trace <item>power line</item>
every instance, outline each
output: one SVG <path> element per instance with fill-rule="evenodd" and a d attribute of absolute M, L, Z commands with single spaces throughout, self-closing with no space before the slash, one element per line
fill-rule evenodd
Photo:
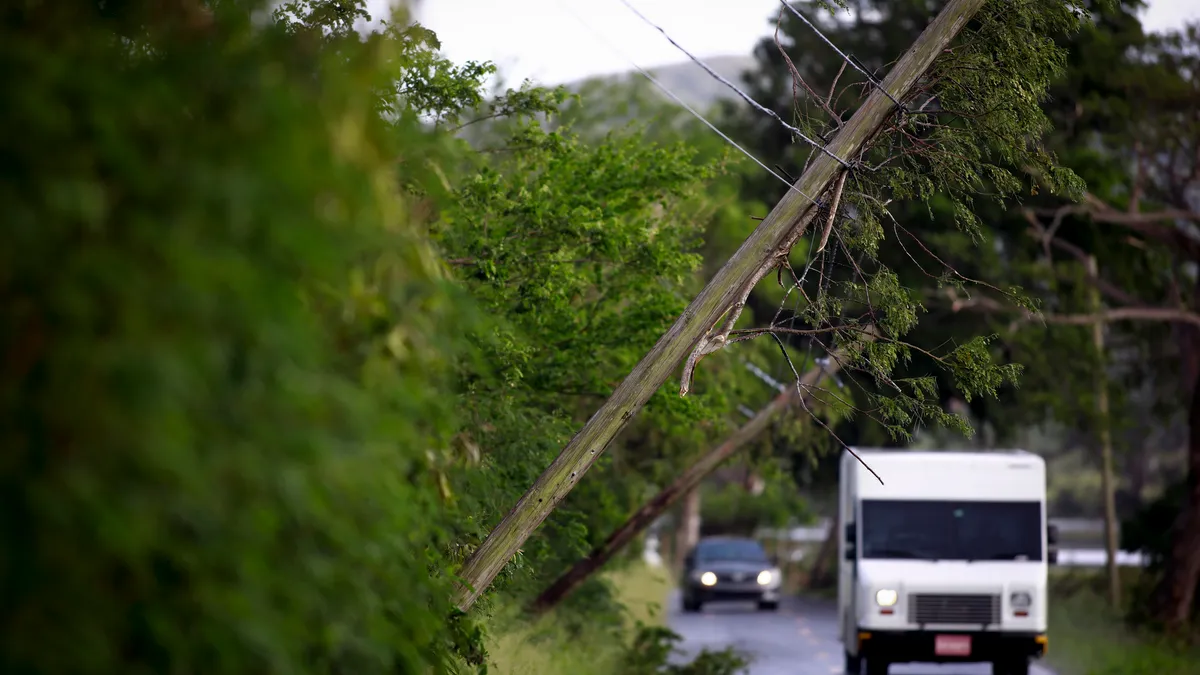
<path fill-rule="evenodd" d="M 728 143 L 790 189 L 808 200 L 815 205 L 819 205 L 817 201 L 773 170 L 751 153 L 740 145 L 673 92 L 626 54 L 609 41 L 589 24 L 567 7 L 565 3 L 560 0 L 558 4 L 563 11 L 569 14 L 595 37 L 612 51 L 622 57 L 629 63 L 642 75 L 669 97 L 677 103 Z"/>
<path fill-rule="evenodd" d="M 703 61 L 692 54 L 680 45 L 660 26 L 654 23 L 639 11 L 627 0 L 618 0 L 647 24 L 661 33 L 669 42 L 686 55 L 710 75 L 731 89 L 753 107 L 777 120 L 783 126 L 817 149 L 841 164 L 845 168 L 850 169 L 851 165 L 831 152 L 822 144 L 815 141 L 799 129 L 785 122 L 777 113 L 763 106 L 739 88 L 717 73 Z"/>
<path fill-rule="evenodd" d="M 560 0 L 559 4 L 561 9 L 570 15 L 595 37 L 612 51 L 622 57 L 653 84 L 732 146 L 754 162 L 772 176 L 788 187 L 819 207 L 819 203 L 790 182 L 781 176 L 723 132 L 643 68 L 638 63 L 609 41 L 576 13 L 572 11 Z M 710 74 L 734 90 L 751 103 L 761 109 L 765 110 L 736 87 L 714 72 L 705 64 L 697 59 L 672 40 L 661 27 L 656 26 L 628 3 L 622 0 L 628 8 L 653 27 L 657 28 L 674 45 L 686 54 Z M 810 245 L 801 277 L 795 283 L 796 288 L 802 287 L 809 273 L 817 259 Z M 808 141 L 841 163 L 841 160 L 810 140 Z M 809 342 L 807 357 L 811 359 L 813 343 Z M 779 119 L 772 111 L 765 111 Z"/>
<path fill-rule="evenodd" d="M 864 75 L 870 83 L 881 91 L 900 108 L 905 108 L 897 99 L 890 94 L 874 76 L 858 64 L 856 60 L 842 51 L 807 18 L 786 0 L 780 0 L 781 4 L 789 11 L 803 22 L 827 44 L 847 63 Z"/>

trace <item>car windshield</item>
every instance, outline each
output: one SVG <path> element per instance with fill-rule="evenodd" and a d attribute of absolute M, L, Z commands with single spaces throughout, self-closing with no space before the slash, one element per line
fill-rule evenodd
<path fill-rule="evenodd" d="M 1042 505 L 1037 502 L 863 500 L 861 506 L 862 559 L 884 559 L 1041 561 L 1043 557 Z"/>
<path fill-rule="evenodd" d="M 719 541 L 707 541 L 699 543 L 696 550 L 696 559 L 706 561 L 741 561 L 766 563 L 768 559 L 766 553 L 758 542 L 751 540 L 723 540 Z"/>

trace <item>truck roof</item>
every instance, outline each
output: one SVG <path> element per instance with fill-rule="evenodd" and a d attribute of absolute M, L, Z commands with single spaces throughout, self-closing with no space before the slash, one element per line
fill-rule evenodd
<path fill-rule="evenodd" d="M 842 472 L 846 475 L 847 487 L 862 498 L 895 499 L 943 498 L 950 499 L 1044 499 L 1046 466 L 1044 459 L 1038 454 L 1019 449 L 1003 450 L 960 450 L 954 451 L 869 448 L 852 448 L 862 461 L 843 451 Z"/>
<path fill-rule="evenodd" d="M 1022 449 L 1014 448 L 943 450 L 914 450 L 903 448 L 887 448 L 851 447 L 854 453 L 861 455 L 866 454 L 873 454 L 901 455 L 917 459 L 934 457 L 943 458 L 950 456 L 960 456 L 1010 458 L 1015 455 L 1025 457 L 1041 459 L 1041 455 Z"/>

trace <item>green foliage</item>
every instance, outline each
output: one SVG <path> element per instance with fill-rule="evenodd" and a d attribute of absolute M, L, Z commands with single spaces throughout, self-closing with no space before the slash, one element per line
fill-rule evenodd
<path fill-rule="evenodd" d="M 472 334 L 484 357 L 464 370 L 461 410 L 479 424 L 479 442 L 488 449 L 480 471 L 461 475 L 464 506 L 483 526 L 502 513 L 547 464 L 574 424 L 574 418 L 607 394 L 687 302 L 682 290 L 700 260 L 693 252 L 699 233 L 696 226 L 674 214 L 679 200 L 695 192 L 712 170 L 694 162 L 684 147 L 651 147 L 628 135 L 614 136 L 597 145 L 584 144 L 564 130 L 545 132 L 535 121 L 516 125 L 512 136 L 522 149 L 482 167 L 464 182 L 432 231 L 439 246 L 471 294 L 494 319 L 486 330 Z M 525 550 L 569 560 L 587 543 L 570 543 L 552 537 Z M 695 402 L 661 397 L 655 401 L 667 414 L 694 420 L 704 411 Z M 598 514 L 578 512 L 585 519 Z"/>
<path fill-rule="evenodd" d="M 1120 610 L 1109 607 L 1104 597 L 1107 583 L 1102 570 L 1060 570 L 1050 578 L 1052 604 L 1049 614 L 1051 639 L 1048 660 L 1055 671 L 1072 675 L 1184 675 L 1194 672 L 1196 660 L 1200 656 L 1195 645 L 1172 641 L 1128 623 Z M 1123 587 L 1136 592 L 1149 587 L 1136 568 L 1122 568 Z"/>
<path fill-rule="evenodd" d="M 671 630 L 661 626 L 641 626 L 619 672 L 623 675 L 733 675 L 747 672 L 751 661 L 732 647 L 717 651 L 704 649 L 690 662 L 684 664 L 670 663 L 669 658 L 678 651 L 675 646 L 682 638 Z"/>
<path fill-rule="evenodd" d="M 681 663 L 674 645 L 680 637 L 661 627 L 665 618 L 662 609 L 671 587 L 666 569 L 649 567 L 639 562 L 612 573 L 602 574 L 600 581 L 614 586 L 612 596 L 593 593 L 594 585 L 579 590 L 590 600 L 599 600 L 601 604 L 585 616 L 572 608 L 561 606 L 532 625 L 523 622 L 519 614 L 510 608 L 493 614 L 488 672 L 502 675 L 595 675 L 667 673 L 687 673 L 711 675 L 729 675 L 742 671 L 737 665 L 742 657 L 731 650 L 703 650 L 689 663 Z M 611 604 L 624 605 L 621 612 L 608 612 Z"/>
<path fill-rule="evenodd" d="M 405 47 L 386 37 L 314 43 L 305 32 L 254 21 L 247 6 L 215 3 L 208 21 L 191 22 L 141 3 L 124 3 L 103 21 L 92 3 L 68 2 L 8 9 L 0 41 L 0 71 L 11 75 L 3 120 L 14 133 L 2 143 L 5 246 L 0 247 L 0 335 L 7 358 L 0 368 L 0 432 L 6 456 L 0 472 L 3 610 L 0 667 L 6 673 L 290 672 L 410 673 L 453 670 L 446 581 L 430 575 L 427 542 L 436 538 L 440 518 L 424 455 L 454 428 L 453 401 L 442 394 L 471 310 L 449 290 L 399 191 L 393 160 L 425 142 L 423 130 L 377 117 L 374 93 L 399 78 Z"/>
<path fill-rule="evenodd" d="M 754 309 L 759 323 L 782 312 L 787 324 L 804 326 L 791 332 L 793 340 L 814 339 L 833 326 L 841 339 L 850 340 L 866 323 L 878 327 L 882 339 L 857 351 L 851 365 L 865 376 L 853 396 L 855 408 L 900 443 L 917 427 L 945 424 L 970 434 L 969 422 L 942 407 L 948 391 L 968 399 L 993 398 L 1016 381 L 1021 368 L 1003 362 L 991 330 L 947 334 L 938 317 L 926 328 L 920 319 L 938 293 L 970 286 L 988 286 L 1016 305 L 1032 306 L 1025 294 L 976 281 L 989 275 L 982 218 L 998 205 L 1006 205 L 1026 195 L 1028 182 L 1018 177 L 1035 170 L 1050 187 L 1071 197 L 1080 193 L 1083 183 L 1039 142 L 1051 125 L 1041 106 L 1052 83 L 1064 73 L 1067 51 L 1054 40 L 1079 28 L 1080 10 L 1076 4 L 1031 2 L 987 4 L 904 100 L 907 111 L 894 116 L 854 163 L 835 214 L 830 212 L 829 193 L 810 229 L 813 239 L 832 221 L 830 243 L 817 259 L 792 261 L 813 271 L 791 277 L 805 289 L 795 310 L 763 302 L 769 291 L 760 287 Z M 756 51 L 760 71 L 746 81 L 752 96 L 766 102 L 814 137 L 831 138 L 871 91 L 863 76 L 810 36 L 812 30 L 786 11 L 781 13 L 780 45 L 767 38 Z M 942 3 L 914 2 L 880 3 L 864 1 L 841 4 L 856 11 L 852 20 L 828 3 L 799 3 L 794 7 L 821 26 L 831 40 L 879 74 L 910 45 Z M 800 143 L 780 144 L 781 131 L 766 116 L 729 112 L 758 156 L 796 176 L 817 151 Z M 778 193 L 780 187 L 766 176 L 747 182 L 756 195 Z M 824 10 L 842 18 L 836 23 L 816 19 Z M 961 266 L 964 256 L 979 259 Z"/>
<path fill-rule="evenodd" d="M 704 490 L 701 502 L 701 519 L 703 531 L 707 534 L 733 534 L 750 537 L 760 527 L 782 527 L 799 523 L 809 518 L 809 506 L 789 477 L 775 476 L 765 481 L 764 490 L 759 494 L 753 494 L 740 484 L 732 483 Z M 786 482 L 780 478 L 787 478 Z"/>
<path fill-rule="evenodd" d="M 697 287 L 705 230 L 722 221 L 714 208 L 713 186 L 725 186 L 719 199 L 730 200 L 723 154 L 683 133 L 649 137 L 638 127 L 599 129 L 607 118 L 577 115 L 579 100 L 533 88 L 486 104 L 470 116 L 479 123 L 465 130 L 473 146 L 483 149 L 456 186 L 453 205 L 442 210 L 431 232 L 458 279 L 492 319 L 469 336 L 482 356 L 460 368 L 460 409 L 472 420 L 465 432 L 484 451 L 477 467 L 456 473 L 449 490 L 464 524 L 452 559 L 464 558 L 552 459 L 574 429 L 625 376 L 684 307 Z M 712 359 L 715 368 L 687 399 L 662 390 L 525 546 L 517 560 L 508 566 L 497 587 L 519 597 L 596 546 L 685 462 L 729 430 L 728 415 L 734 401 L 753 400 L 763 387 L 726 354 Z M 609 590 L 598 583 L 577 592 L 570 603 L 594 616 Z M 523 96 L 531 103 L 511 116 L 506 105 Z M 547 115 L 544 104 L 562 103 L 565 113 Z"/>

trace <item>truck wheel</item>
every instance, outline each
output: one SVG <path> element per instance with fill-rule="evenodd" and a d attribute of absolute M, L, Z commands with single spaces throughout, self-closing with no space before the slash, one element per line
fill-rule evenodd
<path fill-rule="evenodd" d="M 684 597 L 682 604 L 683 611 L 686 613 L 690 613 L 699 612 L 702 606 L 701 602 Z"/>
<path fill-rule="evenodd" d="M 866 675 L 887 675 L 890 664 L 885 660 L 877 658 L 868 658 L 866 662 Z"/>
<path fill-rule="evenodd" d="M 1028 659 L 1013 659 L 994 663 L 993 666 L 993 675 L 1029 675 L 1030 671 L 1030 663 Z"/>
<path fill-rule="evenodd" d="M 862 667 L 862 661 L 861 657 L 852 655 L 847 651 L 844 651 L 844 671 L 846 675 L 861 675 Z"/>

